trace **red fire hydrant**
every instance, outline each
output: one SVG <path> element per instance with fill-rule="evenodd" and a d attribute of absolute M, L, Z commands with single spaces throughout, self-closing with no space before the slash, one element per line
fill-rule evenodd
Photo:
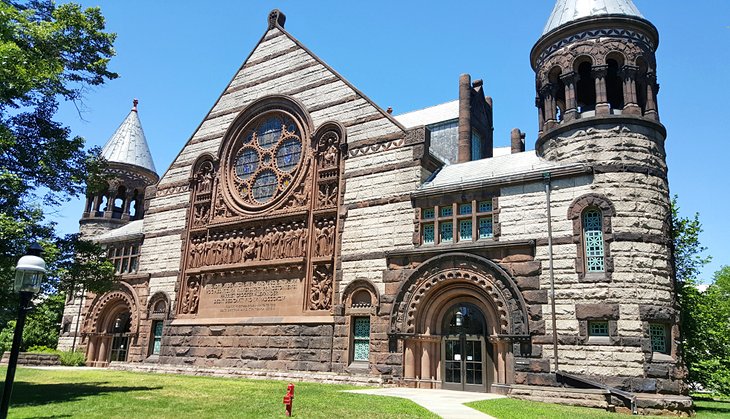
<path fill-rule="evenodd" d="M 284 403 L 286 410 L 286 415 L 287 417 L 291 417 L 292 413 L 292 408 L 294 396 L 294 385 L 293 383 L 289 383 L 287 387 L 287 392 L 283 399 L 283 403 Z"/>

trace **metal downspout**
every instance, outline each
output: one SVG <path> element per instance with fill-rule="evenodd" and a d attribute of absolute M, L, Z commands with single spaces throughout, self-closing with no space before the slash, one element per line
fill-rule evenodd
<path fill-rule="evenodd" d="M 551 208 L 551 175 L 549 171 L 542 174 L 545 187 L 546 196 L 547 216 L 548 240 L 548 251 L 549 267 L 550 287 L 551 301 L 552 323 L 555 372 L 559 372 L 558 343 L 558 338 L 556 324 L 555 293 L 554 276 L 553 250 L 552 243 L 552 231 Z"/>

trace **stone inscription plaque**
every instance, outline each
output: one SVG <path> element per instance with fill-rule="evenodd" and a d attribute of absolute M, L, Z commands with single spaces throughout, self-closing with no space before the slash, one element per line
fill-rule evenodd
<path fill-rule="evenodd" d="M 285 316 L 302 315 L 303 278 L 290 278 L 249 280 L 222 279 L 215 278 L 204 284 L 201 294 L 198 317 L 213 318 Z"/>

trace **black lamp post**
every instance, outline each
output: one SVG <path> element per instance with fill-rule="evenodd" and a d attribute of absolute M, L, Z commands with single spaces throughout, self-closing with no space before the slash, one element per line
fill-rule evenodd
<path fill-rule="evenodd" d="M 30 246 L 28 250 L 28 254 L 20 258 L 16 267 L 16 274 L 14 286 L 14 290 L 20 294 L 20 300 L 18 313 L 18 317 L 15 329 L 5 382 L 3 391 L 2 402 L 0 406 L 0 418 L 5 419 L 7 417 L 19 352 L 22 340 L 22 336 L 26 315 L 30 308 L 30 304 L 33 296 L 40 291 L 40 286 L 43 276 L 46 272 L 46 265 L 44 260 L 40 256 L 42 249 L 37 243 Z"/>

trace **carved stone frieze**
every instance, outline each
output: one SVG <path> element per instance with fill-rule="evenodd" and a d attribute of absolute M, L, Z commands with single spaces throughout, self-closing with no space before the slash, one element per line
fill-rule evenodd
<path fill-rule="evenodd" d="M 316 265 L 313 273 L 310 290 L 309 307 L 312 310 L 329 310 L 332 305 L 333 283 L 333 277 L 332 266 L 328 264 L 326 265 Z"/>

